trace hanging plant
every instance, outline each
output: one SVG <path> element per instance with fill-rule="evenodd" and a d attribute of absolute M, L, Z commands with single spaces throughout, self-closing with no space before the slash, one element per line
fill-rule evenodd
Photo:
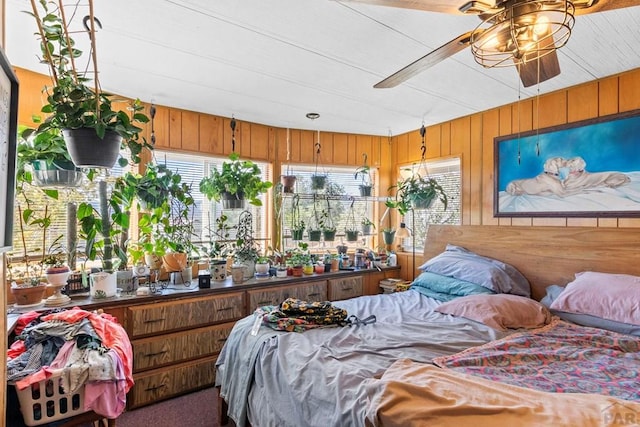
<path fill-rule="evenodd" d="M 301 197 L 297 194 L 293 196 L 291 208 L 291 231 L 293 240 L 302 240 L 305 227 L 305 222 L 301 219 L 299 202 Z"/>
<path fill-rule="evenodd" d="M 319 224 L 321 229 L 322 229 L 323 235 L 325 241 L 335 241 L 336 228 L 333 221 L 331 213 L 331 206 L 330 201 L 328 196 L 325 196 L 326 205 L 326 209 L 323 210 L 320 216 Z"/>
<path fill-rule="evenodd" d="M 319 172 L 319 166 L 321 150 L 320 138 L 320 134 L 318 130 L 317 135 L 317 140 L 315 144 L 316 151 L 315 166 L 315 171 L 311 178 L 311 184 L 313 190 L 321 190 L 325 188 L 327 180 L 327 175 Z"/>
<path fill-rule="evenodd" d="M 355 218 L 354 200 L 352 197 L 349 210 L 347 216 L 345 227 L 345 232 L 347 239 L 347 241 L 352 242 L 357 241 L 359 232 Z"/>
<path fill-rule="evenodd" d="M 369 166 L 367 163 L 367 154 L 363 152 L 363 165 L 356 169 L 354 177 L 357 181 L 360 177 L 360 182 L 359 186 L 360 196 L 365 197 L 371 196 L 372 190 L 372 179 Z"/>

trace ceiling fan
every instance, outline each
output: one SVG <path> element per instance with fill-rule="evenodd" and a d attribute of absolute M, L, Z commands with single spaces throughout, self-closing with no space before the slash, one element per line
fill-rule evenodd
<path fill-rule="evenodd" d="M 455 38 L 415 61 L 374 85 L 375 88 L 389 88 L 394 87 L 449 57 L 470 46 L 476 62 L 488 68 L 513 66 L 517 69 L 524 87 L 528 87 L 547 80 L 560 74 L 560 68 L 556 50 L 566 44 L 573 26 L 574 16 L 639 5 L 640 0 L 495 0 L 495 4 L 490 0 L 477 1 L 471 0 L 461 5 L 461 0 L 345 0 L 355 2 L 453 14 L 475 14 L 483 21 L 477 27 Z"/>

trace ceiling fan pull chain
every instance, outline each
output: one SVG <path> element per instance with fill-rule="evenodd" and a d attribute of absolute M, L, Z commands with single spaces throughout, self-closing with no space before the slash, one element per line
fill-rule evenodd
<path fill-rule="evenodd" d="M 233 115 L 230 123 L 230 127 L 232 131 L 232 152 L 235 152 L 235 137 L 236 121 Z"/>

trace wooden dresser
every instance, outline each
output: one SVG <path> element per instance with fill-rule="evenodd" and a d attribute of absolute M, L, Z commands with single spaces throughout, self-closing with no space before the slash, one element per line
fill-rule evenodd
<path fill-rule="evenodd" d="M 100 308 L 113 315 L 122 323 L 130 338 L 134 352 L 133 369 L 135 384 L 127 397 L 127 408 L 133 409 L 196 390 L 212 386 L 215 381 L 215 361 L 236 321 L 253 312 L 257 306 L 278 304 L 290 296 L 309 301 L 341 300 L 359 296 L 379 293 L 378 282 L 385 278 L 400 276 L 400 267 L 393 267 L 379 270 L 344 271 L 284 279 L 250 280 L 238 285 L 232 284 L 230 278 L 223 282 L 212 282 L 211 288 L 198 289 L 196 281 L 188 288 L 168 289 L 150 296 L 126 296 L 104 300 L 73 300 L 71 305 L 91 310 Z"/>

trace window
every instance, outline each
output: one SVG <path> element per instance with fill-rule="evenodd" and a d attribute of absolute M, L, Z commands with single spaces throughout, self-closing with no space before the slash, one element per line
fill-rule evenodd
<path fill-rule="evenodd" d="M 156 150 L 155 154 L 156 162 L 165 163 L 169 169 L 176 171 L 181 175 L 183 181 L 192 184 L 192 193 L 196 202 L 196 209 L 194 213 L 196 234 L 199 238 L 201 244 L 209 241 L 210 233 L 215 227 L 215 221 L 223 212 L 221 203 L 210 201 L 199 191 L 199 184 L 202 178 L 208 175 L 212 168 L 222 168 L 222 163 L 228 159 L 178 153 Z M 269 202 L 265 194 L 259 196 L 263 203 L 263 207 L 257 207 L 246 203 L 246 209 L 252 214 L 254 237 L 264 251 L 269 245 L 269 227 L 268 222 Z M 231 226 L 237 225 L 241 214 L 244 210 L 224 210 L 224 214 L 228 217 L 227 224 Z M 262 180 L 271 181 L 271 169 L 268 163 L 255 162 L 262 171 Z M 231 230 L 229 238 L 235 240 L 235 230 Z"/>
<path fill-rule="evenodd" d="M 360 196 L 360 178 L 354 179 L 354 168 L 332 166 L 327 175 L 327 183 L 323 190 L 312 190 L 311 176 L 315 174 L 315 166 L 293 165 L 285 165 L 282 166 L 283 173 L 297 176 L 294 192 L 299 196 L 300 215 L 305 224 L 305 230 L 303 240 L 309 243 L 310 249 L 329 249 L 341 244 L 353 247 L 362 246 L 374 246 L 373 238 L 376 234 L 376 229 L 372 228 L 371 235 L 358 234 L 358 241 L 348 243 L 344 232 L 346 228 L 361 230 L 362 220 L 368 219 L 375 223 L 376 190 L 377 170 L 372 167 L 370 171 L 372 176 L 373 192 L 368 198 Z M 315 200 L 315 211 L 322 222 L 323 213 L 330 213 L 330 218 L 337 231 L 334 241 L 309 242 L 308 229 L 317 227 L 314 211 Z M 290 248 L 295 246 L 296 242 L 292 240 L 291 226 L 293 194 L 286 194 L 283 198 L 282 213 L 283 247 Z"/>
<path fill-rule="evenodd" d="M 405 216 L 404 221 L 415 237 L 415 250 L 419 252 L 423 250 L 428 224 L 461 224 L 461 182 L 460 157 L 453 157 L 426 161 L 425 166 L 430 177 L 435 178 L 445 190 L 448 200 L 448 205 L 446 211 L 441 201 L 437 200 L 431 209 L 410 211 Z M 399 176 L 416 173 L 419 166 L 415 165 L 403 165 L 399 167 Z M 406 250 L 412 250 L 413 237 L 404 240 L 401 244 Z M 425 173 L 421 169 L 420 174 Z"/>

